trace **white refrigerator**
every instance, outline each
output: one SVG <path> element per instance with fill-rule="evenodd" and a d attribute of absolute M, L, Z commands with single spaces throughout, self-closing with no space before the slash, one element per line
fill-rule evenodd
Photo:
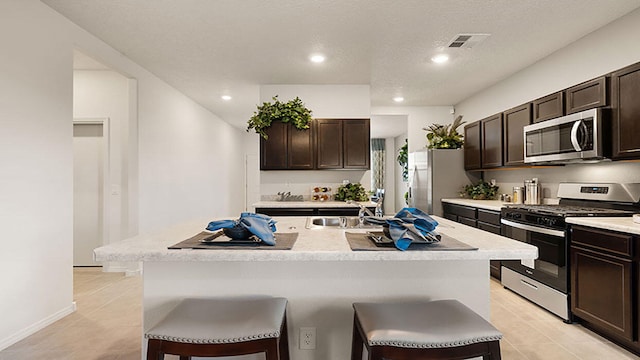
<path fill-rule="evenodd" d="M 447 198 L 457 198 L 464 185 L 477 182 L 479 178 L 475 174 L 466 172 L 464 168 L 464 149 L 425 149 L 408 154 L 408 172 L 409 180 L 408 201 L 409 207 L 415 207 L 429 214 L 443 217 L 443 208 L 440 199 Z"/>

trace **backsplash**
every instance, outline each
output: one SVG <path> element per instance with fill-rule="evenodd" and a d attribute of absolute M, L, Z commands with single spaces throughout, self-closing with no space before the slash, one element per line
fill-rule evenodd
<path fill-rule="evenodd" d="M 511 194 L 513 186 L 524 186 L 524 179 L 538 178 L 542 188 L 542 195 L 543 201 L 549 202 L 553 202 L 557 195 L 559 182 L 587 182 L 600 183 L 604 182 L 625 183 L 636 183 L 640 182 L 640 162 L 620 162 L 603 162 L 591 164 L 571 164 L 563 166 L 558 166 L 539 168 L 504 170 L 484 171 L 484 180 L 492 179 L 496 179 L 497 184 L 500 188 L 498 192 L 500 194 L 506 193 Z"/>
<path fill-rule="evenodd" d="M 261 201 L 279 201 L 282 197 L 277 193 L 290 193 L 291 196 L 302 195 L 304 201 L 313 201 L 314 189 L 317 187 L 324 187 L 332 189 L 324 194 L 332 196 L 325 201 L 331 201 L 333 195 L 338 187 L 342 185 L 344 180 L 354 183 L 357 182 L 361 183 L 366 190 L 370 190 L 370 171 L 332 170 L 321 170 L 317 171 L 260 171 L 260 197 Z M 322 194 L 322 191 L 318 191 L 317 194 Z"/>

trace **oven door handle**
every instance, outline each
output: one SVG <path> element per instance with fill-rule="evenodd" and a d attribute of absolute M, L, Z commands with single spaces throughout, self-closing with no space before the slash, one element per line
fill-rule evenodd
<path fill-rule="evenodd" d="M 504 219 L 501 219 L 501 224 L 502 224 L 516 228 L 533 232 L 538 233 L 546 234 L 548 235 L 560 237 L 564 237 L 565 235 L 564 231 L 550 229 L 523 224 Z"/>

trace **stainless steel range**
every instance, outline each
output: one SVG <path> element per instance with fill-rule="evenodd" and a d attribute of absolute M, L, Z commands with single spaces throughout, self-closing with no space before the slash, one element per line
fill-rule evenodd
<path fill-rule="evenodd" d="M 559 205 L 513 205 L 502 208 L 501 214 L 502 234 L 513 239 L 531 244 L 538 248 L 539 257 L 531 264 L 524 264 L 518 261 L 503 261 L 501 279 L 503 286 L 525 297 L 559 316 L 567 322 L 571 321 L 569 297 L 569 248 L 565 218 L 573 216 L 631 216 L 635 213 L 640 213 L 640 184 L 626 184 L 608 183 L 604 184 L 588 183 L 560 183 L 558 191 Z"/>

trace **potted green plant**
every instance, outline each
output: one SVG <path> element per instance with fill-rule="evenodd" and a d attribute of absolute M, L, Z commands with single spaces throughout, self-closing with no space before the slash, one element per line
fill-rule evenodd
<path fill-rule="evenodd" d="M 404 182 L 408 181 L 408 141 L 409 140 L 405 139 L 405 144 L 399 149 L 398 153 L 397 160 L 402 170 L 402 178 Z"/>
<path fill-rule="evenodd" d="M 439 124 L 434 124 L 422 129 L 428 132 L 426 136 L 428 141 L 428 149 L 457 149 L 462 147 L 464 140 L 464 136 L 457 131 L 459 126 L 466 123 L 462 121 L 462 116 L 460 115 L 454 120 L 452 124 L 443 125 Z"/>
<path fill-rule="evenodd" d="M 473 185 L 474 184 L 465 185 L 460 195 L 464 197 L 468 197 L 475 200 L 488 200 L 495 199 L 498 192 L 499 188 L 493 180 L 490 184 L 484 181 L 485 180 L 480 180 L 477 184 Z"/>
<path fill-rule="evenodd" d="M 356 182 L 357 183 L 350 183 L 342 185 L 338 188 L 334 198 L 337 201 L 346 201 L 350 200 L 357 201 L 366 201 L 370 199 L 367 192 L 361 184 Z"/>
<path fill-rule="evenodd" d="M 298 130 L 308 129 L 312 120 L 311 113 L 313 112 L 307 108 L 299 97 L 287 102 L 281 102 L 277 95 L 272 98 L 274 103 L 266 102 L 256 108 L 258 109 L 248 121 L 247 131 L 253 129 L 265 139 L 267 139 L 266 129 L 270 127 L 273 121 L 280 121 L 284 123 L 292 123 Z"/>

